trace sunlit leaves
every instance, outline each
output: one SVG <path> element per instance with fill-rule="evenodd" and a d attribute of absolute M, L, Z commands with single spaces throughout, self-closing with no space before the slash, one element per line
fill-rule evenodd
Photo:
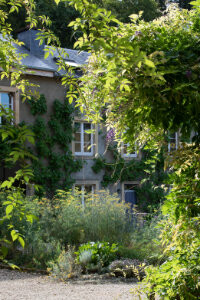
<path fill-rule="evenodd" d="M 128 138 L 132 144 L 135 138 L 139 139 L 141 144 L 144 142 L 144 136 L 149 139 L 153 136 L 159 139 L 164 130 L 175 130 L 179 128 L 183 135 L 189 133 L 192 128 L 197 130 L 198 114 L 194 115 L 192 111 L 199 95 L 193 91 L 199 89 L 198 70 L 193 67 L 197 66 L 198 56 L 198 40 L 199 32 L 191 25 L 197 17 L 193 12 L 180 11 L 174 8 L 168 11 L 168 15 L 149 23 L 139 21 L 128 24 L 117 23 L 117 27 L 112 16 L 98 9 L 93 5 L 86 2 L 84 11 L 81 10 L 81 1 L 71 1 L 79 5 L 77 7 L 83 16 L 71 24 L 75 30 L 83 30 L 83 36 L 76 42 L 76 46 L 91 51 L 89 62 L 81 79 L 81 83 L 78 88 L 79 96 L 76 100 L 76 105 L 81 107 L 86 101 L 86 114 L 95 121 L 101 121 L 101 110 L 106 110 L 106 121 L 108 125 L 115 127 L 118 137 L 127 128 L 131 128 L 127 133 L 133 132 Z M 139 17 L 132 15 L 134 20 Z M 184 93 L 184 101 L 181 100 Z M 184 121 L 190 118 L 190 122 Z M 91 10 L 93 16 L 91 20 Z"/>

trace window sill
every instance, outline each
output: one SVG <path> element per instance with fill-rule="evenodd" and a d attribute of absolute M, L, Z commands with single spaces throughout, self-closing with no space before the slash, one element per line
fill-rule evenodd
<path fill-rule="evenodd" d="M 88 159 L 86 160 L 94 159 L 96 157 L 94 153 L 92 156 L 83 155 L 79 155 L 73 154 L 76 159 Z"/>

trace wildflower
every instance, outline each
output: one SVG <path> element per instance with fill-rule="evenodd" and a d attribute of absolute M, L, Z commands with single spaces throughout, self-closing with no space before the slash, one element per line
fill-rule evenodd
<path fill-rule="evenodd" d="M 110 129 L 107 134 L 106 139 L 107 142 L 110 142 L 114 140 L 115 136 L 115 130 L 114 129 Z"/>
<path fill-rule="evenodd" d="M 135 36 L 139 36 L 143 34 L 142 33 L 141 31 L 135 31 Z"/>

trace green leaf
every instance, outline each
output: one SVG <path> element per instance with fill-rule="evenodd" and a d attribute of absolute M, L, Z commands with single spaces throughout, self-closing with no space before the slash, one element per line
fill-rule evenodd
<path fill-rule="evenodd" d="M 33 223 L 33 220 L 38 220 L 38 218 L 34 215 L 30 214 L 32 215 L 26 215 L 27 221 L 31 223 Z"/>
<path fill-rule="evenodd" d="M 4 259 L 7 255 L 8 253 L 8 248 L 4 246 L 1 246 L 1 251 L 3 255 Z"/>
<path fill-rule="evenodd" d="M 18 240 L 19 234 L 13 229 L 11 232 L 11 236 L 13 241 L 15 241 L 17 238 Z"/>
<path fill-rule="evenodd" d="M 19 242 L 24 249 L 25 243 L 24 239 L 20 236 L 19 235 L 18 240 Z"/>
<path fill-rule="evenodd" d="M 6 132 L 2 132 L 2 141 L 3 141 L 7 138 L 9 134 Z"/>
<path fill-rule="evenodd" d="M 14 207 L 12 206 L 14 205 L 8 205 L 6 208 L 6 215 L 8 215 L 12 212 Z"/>
<path fill-rule="evenodd" d="M 7 180 L 5 181 L 1 184 L 1 188 L 6 188 L 4 187 L 10 188 L 12 184 L 10 181 Z"/>
<path fill-rule="evenodd" d="M 152 68 L 155 68 L 155 64 L 150 60 L 146 58 L 144 62 L 145 62 L 146 65 Z"/>

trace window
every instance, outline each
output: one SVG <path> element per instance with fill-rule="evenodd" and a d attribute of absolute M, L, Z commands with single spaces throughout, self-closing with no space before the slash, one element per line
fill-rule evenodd
<path fill-rule="evenodd" d="M 137 153 L 134 148 L 132 152 L 131 152 L 128 150 L 129 146 L 128 142 L 127 144 L 123 144 L 123 156 L 126 157 L 130 158 L 129 157 L 131 158 L 132 157 L 137 157 Z"/>
<path fill-rule="evenodd" d="M 6 109 L 10 109 L 14 111 L 14 115 L 13 118 L 15 123 L 18 124 L 20 120 L 19 119 L 19 93 L 17 89 L 18 88 L 6 86 L 0 86 L 0 105 L 1 105 Z M 0 117 L 0 124 L 4 123 L 5 118 L 4 117 Z"/>
<path fill-rule="evenodd" d="M 8 112 L 9 112 L 11 108 L 13 111 L 13 98 L 11 94 L 11 93 L 0 92 L 0 104 L 3 108 L 4 109 Z M 4 116 L 0 116 L 0 124 L 4 124 L 5 122 L 5 118 Z"/>
<path fill-rule="evenodd" d="M 82 192 L 82 204 L 84 207 L 85 203 L 85 194 L 94 194 L 97 189 L 98 191 L 98 182 L 88 181 L 84 181 L 86 182 L 76 182 L 74 186 L 76 188 L 80 191 Z"/>
<path fill-rule="evenodd" d="M 74 155 L 87 157 L 88 159 L 93 157 L 97 153 L 98 147 L 98 129 L 97 125 L 93 125 L 92 123 L 82 120 L 75 120 L 74 124 L 75 130 L 74 139 L 72 143 L 72 151 Z"/>
<path fill-rule="evenodd" d="M 129 146 L 129 143 L 125 143 L 127 144 L 123 144 L 122 147 L 122 156 L 126 158 L 136 158 L 137 156 L 137 152 L 134 148 L 132 152 L 130 152 L 129 148 L 128 150 Z"/>
<path fill-rule="evenodd" d="M 138 181 L 127 181 L 122 183 L 122 194 L 121 196 L 122 200 L 128 203 L 131 203 L 131 206 L 135 205 L 137 202 L 137 196 L 135 188 L 138 186 L 139 186 L 140 182 Z"/>
<path fill-rule="evenodd" d="M 168 140 L 168 152 L 170 152 L 178 149 L 179 140 L 178 139 L 178 132 L 176 132 L 174 133 L 169 135 Z"/>
<path fill-rule="evenodd" d="M 92 125 L 91 123 L 81 122 L 75 122 L 75 131 L 76 129 L 75 136 L 75 154 L 78 155 L 87 155 L 92 156 L 93 154 L 93 133 L 89 133 L 86 131 L 91 130 L 92 130 Z"/>

